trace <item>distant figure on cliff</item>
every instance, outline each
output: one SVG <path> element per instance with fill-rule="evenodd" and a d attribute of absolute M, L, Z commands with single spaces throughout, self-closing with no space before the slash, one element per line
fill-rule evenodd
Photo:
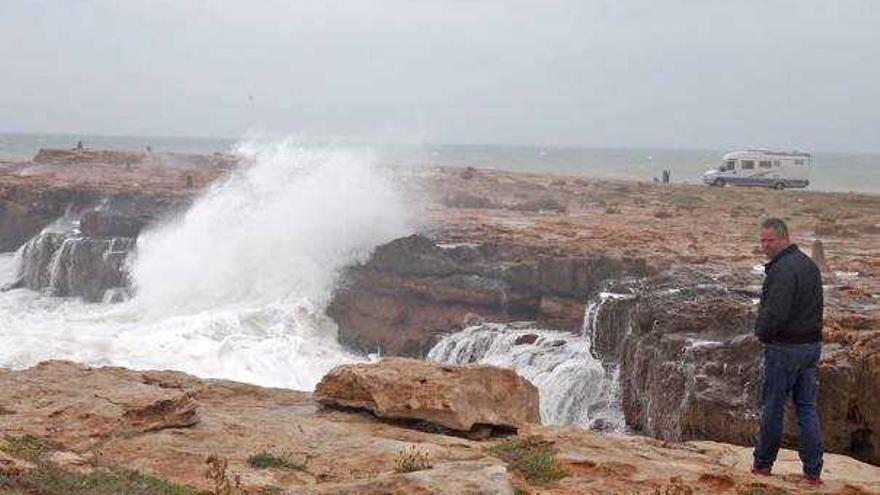
<path fill-rule="evenodd" d="M 76 146 L 76 150 L 83 150 L 83 144 L 81 140 L 78 140 Z"/>
<path fill-rule="evenodd" d="M 813 484 L 821 484 L 822 456 L 821 430 L 817 407 L 818 393 L 818 364 L 821 353 L 821 334 L 823 315 L 823 296 L 821 274 L 817 265 L 790 240 L 787 226 L 781 219 L 769 218 L 762 223 L 760 236 L 761 248 L 769 260 L 765 267 L 765 278 L 754 332 L 764 345 L 764 379 L 762 395 L 761 425 L 754 453 L 753 473 L 769 476 L 781 443 L 783 430 L 784 408 L 789 396 L 793 396 L 800 435 L 800 455 L 806 480 Z"/>

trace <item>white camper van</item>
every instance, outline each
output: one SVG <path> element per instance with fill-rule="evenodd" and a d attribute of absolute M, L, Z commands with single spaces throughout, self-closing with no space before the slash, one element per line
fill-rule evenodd
<path fill-rule="evenodd" d="M 734 185 L 757 186 L 771 187 L 775 189 L 783 189 L 789 187 L 806 187 L 809 183 L 809 175 L 812 164 L 810 154 L 801 152 L 783 152 L 764 150 L 745 150 L 728 153 L 724 156 L 718 168 L 707 171 L 703 176 L 703 181 L 708 184 L 718 186 L 729 184 Z"/>

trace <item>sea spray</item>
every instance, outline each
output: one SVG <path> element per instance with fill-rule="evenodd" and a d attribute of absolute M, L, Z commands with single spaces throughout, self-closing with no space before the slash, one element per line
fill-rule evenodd
<path fill-rule="evenodd" d="M 260 147 L 249 145 L 240 150 L 252 164 L 241 169 L 225 183 L 213 188 L 191 208 L 179 222 L 160 230 L 144 233 L 138 240 L 137 255 L 132 272 L 138 301 L 145 311 L 193 311 L 228 304 L 277 301 L 290 297 L 307 299 L 319 305 L 326 303 L 341 268 L 366 257 L 375 246 L 407 233 L 406 207 L 390 179 L 378 171 L 369 158 L 352 152 L 329 152 L 299 148 L 295 143 L 282 142 Z"/>
<path fill-rule="evenodd" d="M 325 372 L 335 365 L 360 359 L 342 350 L 335 338 L 335 325 L 323 313 L 342 268 L 367 257 L 375 246 L 411 232 L 407 212 L 413 211 L 396 188 L 393 180 L 361 152 L 306 149 L 289 142 L 247 144 L 239 150 L 247 164 L 224 182 L 211 187 L 182 218 L 141 235 L 131 266 L 135 297 L 120 304 L 86 304 L 74 299 L 49 297 L 23 288 L 0 293 L 0 366 L 21 368 L 49 358 L 70 359 L 92 365 L 116 365 L 139 369 L 170 368 L 202 376 L 225 378 L 272 386 L 310 390 Z M 16 270 L 14 258 L 4 254 L 0 271 L 9 279 Z"/>

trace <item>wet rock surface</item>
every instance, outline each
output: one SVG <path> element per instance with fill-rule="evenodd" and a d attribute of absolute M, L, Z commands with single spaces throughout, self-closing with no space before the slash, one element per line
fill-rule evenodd
<path fill-rule="evenodd" d="M 555 257 L 520 246 L 502 246 L 486 243 L 446 244 L 428 236 L 414 235 L 378 247 L 368 261 L 347 271 L 344 284 L 337 291 L 327 313 L 340 325 L 340 342 L 365 353 L 377 350 L 389 355 L 423 356 L 441 335 L 460 330 L 466 326 L 470 314 L 489 321 L 539 320 L 553 327 L 576 331 L 582 324 L 585 297 L 598 291 L 604 282 L 613 278 L 647 273 L 651 270 L 638 260 L 620 260 L 603 256 L 585 257 Z"/>
<path fill-rule="evenodd" d="M 50 232 L 38 235 L 25 245 L 21 254 L 22 278 L 17 285 L 59 297 L 79 297 L 88 302 L 101 302 L 112 289 L 125 290 L 129 284 L 126 262 L 127 256 L 135 248 L 135 239 L 125 237 L 93 238 L 85 237 L 78 233 L 56 233 Z"/>
<path fill-rule="evenodd" d="M 602 344 L 593 348 L 602 358 L 619 361 L 624 413 L 628 424 L 640 432 L 666 440 L 708 439 L 751 446 L 759 421 L 759 408 L 763 368 L 763 345 L 752 335 L 756 308 L 754 295 L 744 290 L 732 290 L 692 271 L 655 278 L 630 287 L 635 298 L 606 306 L 603 311 L 613 315 L 614 321 L 597 325 L 594 340 Z M 823 444 L 826 450 L 847 454 L 872 463 L 880 463 L 880 451 L 877 447 L 878 416 L 875 407 L 877 367 L 875 338 L 865 335 L 852 347 L 841 345 L 839 336 L 827 330 L 820 369 L 820 391 L 819 406 L 823 429 Z M 794 413 L 790 406 L 786 418 L 785 444 L 796 449 L 798 435 Z M 861 414 L 868 409 L 874 416 Z"/>
<path fill-rule="evenodd" d="M 540 422 L 539 396 L 537 388 L 511 370 L 487 366 L 451 366 L 419 360 L 400 358 L 386 358 L 376 363 L 344 365 L 329 372 L 316 387 L 315 396 L 320 403 L 331 406 L 365 409 L 380 418 L 424 421 L 457 431 L 470 432 L 476 427 L 500 427 L 508 431 L 514 431 L 522 425 Z"/>

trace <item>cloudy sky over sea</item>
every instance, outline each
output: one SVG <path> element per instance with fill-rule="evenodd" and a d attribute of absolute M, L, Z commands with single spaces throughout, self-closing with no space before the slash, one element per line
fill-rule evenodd
<path fill-rule="evenodd" d="M 165 0 L 139 1 L 85 0 L 0 0 L 0 132 L 27 132 L 238 137 L 249 130 L 392 142 L 483 143 L 628 147 L 717 148 L 752 146 L 848 151 L 880 151 L 880 99 L 876 98 L 880 80 L 880 3 L 868 0 L 728 1 L 643 0 L 571 1 L 299 1 Z"/>

